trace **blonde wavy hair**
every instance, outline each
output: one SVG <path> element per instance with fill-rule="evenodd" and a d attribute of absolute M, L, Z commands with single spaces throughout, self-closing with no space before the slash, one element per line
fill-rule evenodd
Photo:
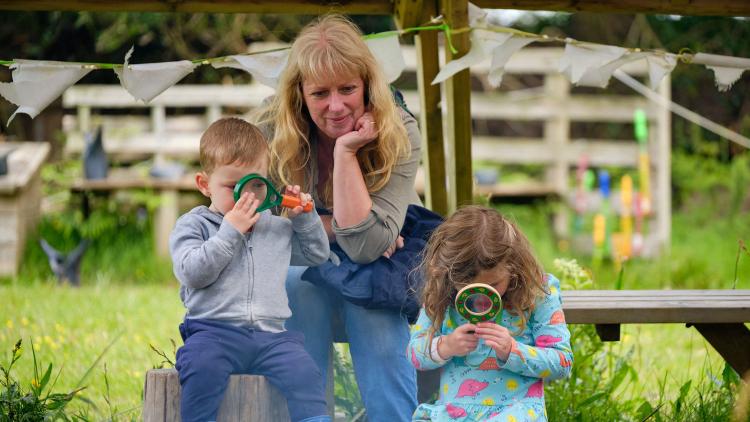
<path fill-rule="evenodd" d="M 408 156 L 410 149 L 407 133 L 387 82 L 383 73 L 363 39 L 360 30 L 350 21 L 339 15 L 325 15 L 304 28 L 293 43 L 286 68 L 280 77 L 276 95 L 270 104 L 261 114 L 261 123 L 274 128 L 271 144 L 270 177 L 284 185 L 299 185 L 312 190 L 311 181 L 305 181 L 305 168 L 310 165 L 311 155 L 310 136 L 315 127 L 305 104 L 301 84 L 307 80 L 324 80 L 334 74 L 343 77 L 358 75 L 364 81 L 368 109 L 373 115 L 378 127 L 378 138 L 362 147 L 356 154 L 369 192 L 376 192 L 386 185 L 399 158 Z M 327 184 L 319 196 L 330 207 L 332 199 L 332 179 L 328 178 Z"/>
<path fill-rule="evenodd" d="M 543 267 L 535 257 L 527 239 L 514 223 L 493 209 L 480 206 L 467 206 L 457 211 L 434 231 L 425 250 L 422 266 L 425 281 L 421 295 L 426 314 L 434 322 L 428 331 L 430 340 L 440 331 L 447 308 L 453 305 L 457 292 L 472 281 L 481 271 L 492 269 L 499 265 L 504 266 L 510 276 L 509 286 L 503 297 L 503 306 L 513 314 L 522 317 L 519 332 L 523 330 L 537 298 L 547 292 Z"/>

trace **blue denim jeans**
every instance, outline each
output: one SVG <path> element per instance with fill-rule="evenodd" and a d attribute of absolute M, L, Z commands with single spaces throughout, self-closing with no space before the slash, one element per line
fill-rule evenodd
<path fill-rule="evenodd" d="M 306 267 L 290 267 L 286 285 L 292 316 L 286 323 L 287 330 L 301 331 L 305 337 L 305 347 L 325 377 L 333 335 L 331 325 L 332 315 L 339 312 L 348 339 L 356 378 L 365 407 L 369 422 L 391 422 L 410 421 L 417 404 L 416 393 L 416 371 L 405 354 L 410 337 L 408 320 L 397 311 L 389 310 L 367 309 L 344 300 L 338 292 L 314 285 L 300 278 Z"/>

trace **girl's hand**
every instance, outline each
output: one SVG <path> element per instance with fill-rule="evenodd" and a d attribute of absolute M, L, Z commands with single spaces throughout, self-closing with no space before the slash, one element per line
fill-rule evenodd
<path fill-rule="evenodd" d="M 490 322 L 481 322 L 477 324 L 476 334 L 479 338 L 484 339 L 486 344 L 490 346 L 495 352 L 498 359 L 507 360 L 512 348 L 514 340 L 508 329 L 498 324 Z"/>
<path fill-rule="evenodd" d="M 404 247 L 404 241 L 403 237 L 399 235 L 392 245 L 384 252 L 382 256 L 389 258 L 392 256 L 395 251 Z"/>
<path fill-rule="evenodd" d="M 363 146 L 377 138 L 378 134 L 377 124 L 371 112 L 365 112 L 355 123 L 353 131 L 343 135 L 336 140 L 336 148 L 342 148 L 351 153 L 355 153 Z"/>
<path fill-rule="evenodd" d="M 289 210 L 289 217 L 294 218 L 303 213 L 303 208 L 308 202 L 312 202 L 312 198 L 310 194 L 302 192 L 299 185 L 287 185 L 285 192 L 285 194 L 295 197 L 300 198 L 301 204 Z"/>
<path fill-rule="evenodd" d="M 259 220 L 260 216 L 256 211 L 259 205 L 259 201 L 255 197 L 254 193 L 250 192 L 244 192 L 241 196 L 232 209 L 226 213 L 224 218 L 236 229 L 241 233 L 247 233 L 254 224 Z"/>
<path fill-rule="evenodd" d="M 473 324 L 468 323 L 458 327 L 455 331 L 447 335 L 443 336 L 438 345 L 438 354 L 444 359 L 449 359 L 455 356 L 464 356 L 476 349 L 478 342 L 478 338 L 474 333 L 477 327 Z"/>

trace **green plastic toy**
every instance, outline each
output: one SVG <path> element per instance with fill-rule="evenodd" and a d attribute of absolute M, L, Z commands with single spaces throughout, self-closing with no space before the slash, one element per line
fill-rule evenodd
<path fill-rule="evenodd" d="M 301 199 L 290 195 L 282 195 L 276 190 L 269 180 L 259 174 L 251 173 L 241 178 L 236 184 L 234 188 L 234 200 L 238 201 L 243 193 L 248 192 L 252 192 L 256 198 L 263 199 L 256 212 L 260 212 L 269 209 L 275 206 L 281 206 L 289 208 L 293 208 L 301 205 Z M 313 206 L 312 202 L 307 202 L 303 208 L 303 212 L 311 212 Z"/>

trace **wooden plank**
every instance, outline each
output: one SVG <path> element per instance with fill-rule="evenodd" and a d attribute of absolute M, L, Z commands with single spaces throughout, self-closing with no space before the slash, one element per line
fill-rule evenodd
<path fill-rule="evenodd" d="M 118 0 L 1 0 L 0 10 L 36 11 L 51 10 L 66 11 L 163 12 L 212 13 L 259 13 L 320 14 L 333 11 L 341 13 L 360 14 L 385 15 L 393 13 L 393 7 L 389 0 L 363 0 L 342 2 L 330 0 L 309 1 L 297 0 L 283 2 L 256 0 L 182 0 L 178 2 L 161 0 L 132 0 L 125 2 Z M 693 0 L 687 1 L 617 0 L 477 0 L 476 4 L 483 8 L 561 11 L 566 12 L 674 14 L 681 15 L 750 16 L 750 4 L 744 1 L 730 0 Z"/>
<path fill-rule="evenodd" d="M 7 162 L 8 170 L 6 175 L 0 176 L 0 194 L 5 195 L 13 195 L 25 188 L 33 178 L 37 176 L 42 164 L 45 162 L 50 150 L 50 144 L 45 142 L 3 142 L 2 146 L 5 151 L 12 151 L 7 158 Z"/>
<path fill-rule="evenodd" d="M 424 180 L 424 190 L 427 207 L 441 215 L 448 215 L 448 195 L 446 183 L 446 165 L 443 141 L 443 127 L 442 112 L 440 106 L 440 86 L 430 84 L 439 71 L 437 32 L 425 31 L 417 34 L 415 40 L 417 53 L 421 57 L 417 71 L 420 110 L 427 110 L 420 114 L 421 132 L 424 147 L 423 158 L 423 164 L 427 169 L 428 178 Z M 427 1 L 424 6 L 426 15 L 435 14 L 435 5 L 433 1 Z"/>
<path fill-rule="evenodd" d="M 743 324 L 694 324 L 695 327 L 706 339 L 735 371 L 741 376 L 748 374 L 750 370 L 750 330 Z"/>
<path fill-rule="evenodd" d="M 164 0 L 131 0 L 127 1 L 111 0 L 0 0 L 0 10 L 36 11 L 51 10 L 60 11 L 131 12 L 171 12 L 194 13 L 275 13 L 317 15 L 334 12 L 354 14 L 377 15 L 388 15 L 393 13 L 393 7 L 390 0 L 351 0 L 344 2 L 333 0 L 294 0 L 288 1 L 238 0 L 182 0 L 178 1 Z"/>
<path fill-rule="evenodd" d="M 682 289 L 669 290 L 671 289 L 653 290 L 645 290 L 571 290 L 563 291 L 563 296 L 565 300 L 594 296 L 597 297 L 610 298 L 614 300 L 620 299 L 626 297 L 638 297 L 645 300 L 646 299 L 657 297 L 687 297 L 699 300 L 718 296 L 725 297 L 739 298 L 743 300 L 750 300 L 750 290 L 746 289 L 690 289 L 686 290 Z"/>
<path fill-rule="evenodd" d="M 449 212 L 455 211 L 460 205 L 472 203 L 473 198 L 472 186 L 473 182 L 471 151 L 472 119 L 470 74 L 468 68 L 457 73 L 445 82 L 448 139 L 449 149 L 447 154 L 449 158 L 448 171 L 448 200 Z M 468 0 L 441 0 L 440 4 L 441 12 L 449 26 L 453 28 L 463 28 L 468 26 Z M 470 49 L 469 32 L 452 35 L 452 44 L 458 53 L 453 54 L 446 42 L 445 44 L 447 61 L 463 57 Z"/>
<path fill-rule="evenodd" d="M 207 107 L 213 105 L 221 105 L 229 107 L 257 107 L 261 105 L 263 100 L 274 93 L 273 89 L 258 83 L 244 85 L 175 85 L 166 90 L 148 103 L 136 100 L 119 85 L 73 85 L 63 93 L 63 106 L 69 108 L 83 106 L 98 108 L 150 108 L 154 106 L 177 107 Z"/>
<path fill-rule="evenodd" d="M 646 99 L 630 95 L 572 95 L 563 103 L 545 96 L 515 98 L 509 94 L 472 92 L 471 96 L 470 107 L 474 119 L 487 119 L 529 121 L 544 121 L 555 116 L 558 108 L 565 107 L 570 120 L 576 122 L 597 122 L 632 123 L 633 111 L 637 108 L 643 108 L 650 120 L 657 117 L 657 111 Z M 407 104 L 419 104 L 417 91 L 403 91 Z M 420 113 L 421 109 L 415 107 L 411 109 L 416 115 Z"/>
<path fill-rule="evenodd" d="M 167 421 L 165 403 L 167 402 L 166 397 L 166 391 L 167 373 L 170 369 L 155 369 L 147 371 L 144 389 L 144 397 L 143 418 L 144 422 L 163 422 Z"/>
<path fill-rule="evenodd" d="M 731 0 L 676 0 L 668 1 L 638 0 L 491 0 L 478 0 L 473 3 L 482 8 L 539 10 L 562 11 L 569 12 L 624 13 L 669 14 L 703 16 L 707 15 L 726 16 L 750 16 L 750 2 Z"/>
<path fill-rule="evenodd" d="M 423 0 L 395 0 L 393 8 L 394 21 L 396 22 L 398 28 L 401 29 L 409 28 L 418 26 L 420 23 L 424 14 L 423 5 Z M 428 4 L 431 0 L 427 0 Z"/>
<path fill-rule="evenodd" d="M 472 156 L 476 159 L 484 159 L 507 164 L 546 164 L 561 161 L 566 162 L 568 166 L 575 166 L 578 162 L 581 155 L 586 154 L 590 166 L 615 166 L 635 168 L 637 166 L 638 148 L 636 141 L 613 140 L 603 139 L 577 139 L 568 143 L 563 151 L 555 151 L 544 147 L 541 138 L 515 138 L 480 136 L 475 136 L 472 141 Z"/>
<path fill-rule="evenodd" d="M 114 176 L 103 179 L 78 179 L 72 183 L 71 190 L 76 193 L 92 191 L 103 191 L 101 192 L 129 189 L 145 189 L 168 190 L 175 189 L 185 191 L 197 191 L 194 180 L 193 175 L 187 175 L 177 179 L 160 179 L 144 177 L 138 177 L 122 178 Z"/>
<path fill-rule="evenodd" d="M 290 420 L 285 398 L 278 389 L 272 386 L 265 377 L 254 375 L 232 375 L 229 379 L 228 385 L 218 413 L 217 422 L 286 422 Z M 144 389 L 144 400 L 143 417 L 145 422 L 179 422 L 180 392 L 179 378 L 176 370 L 171 368 L 150 370 L 146 373 L 146 383 Z"/>

